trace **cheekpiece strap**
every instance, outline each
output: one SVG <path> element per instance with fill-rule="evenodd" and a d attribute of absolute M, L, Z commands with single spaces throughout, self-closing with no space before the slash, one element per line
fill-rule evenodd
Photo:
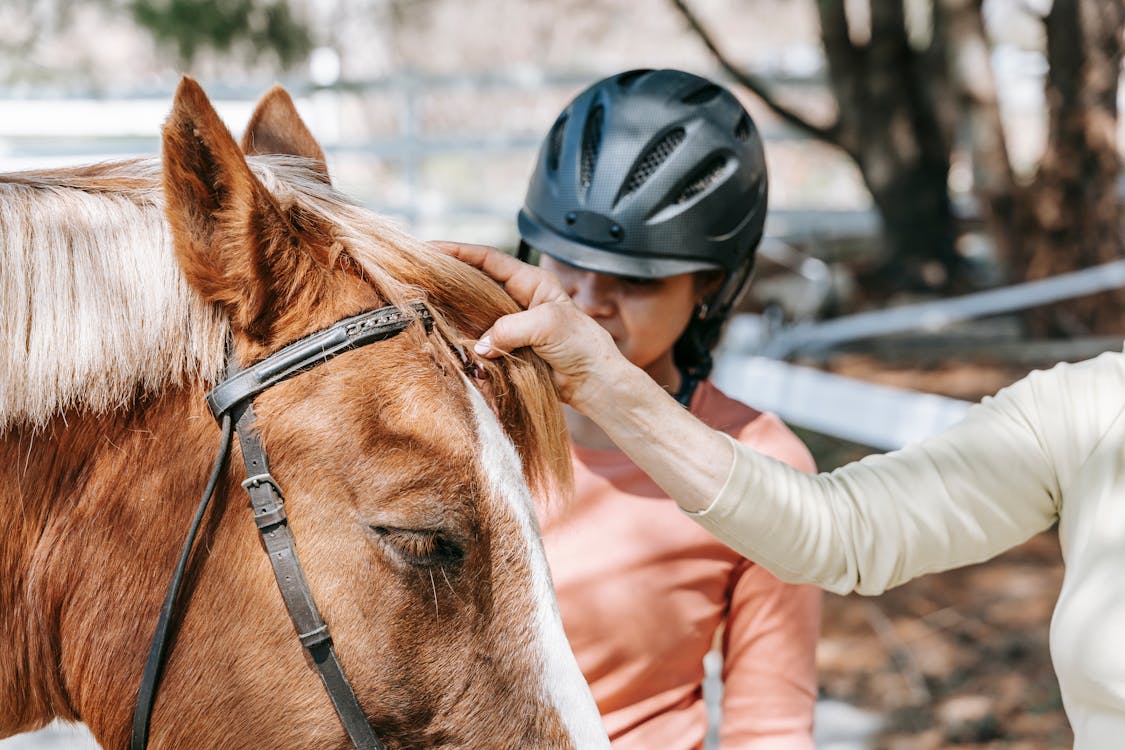
<path fill-rule="evenodd" d="M 284 508 L 284 498 L 278 484 L 270 474 L 267 456 L 254 423 L 253 404 L 248 401 L 236 406 L 233 412 L 242 456 L 248 478 L 242 483 L 249 496 L 251 509 L 283 600 L 302 646 L 307 650 L 346 732 L 356 750 L 387 750 L 372 729 L 350 683 L 347 679 L 336 655 L 329 630 L 319 611 L 304 572 Z"/>

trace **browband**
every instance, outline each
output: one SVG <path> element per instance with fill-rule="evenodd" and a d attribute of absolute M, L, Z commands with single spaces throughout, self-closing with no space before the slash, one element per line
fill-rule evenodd
<path fill-rule="evenodd" d="M 415 320 L 423 320 L 428 332 L 432 325 L 432 316 L 422 301 L 408 303 L 406 311 L 391 305 L 342 320 L 330 327 L 305 337 L 279 350 L 260 362 L 236 373 L 215 387 L 205 398 L 211 411 L 217 420 L 235 405 L 301 372 L 347 351 L 395 336 Z"/>

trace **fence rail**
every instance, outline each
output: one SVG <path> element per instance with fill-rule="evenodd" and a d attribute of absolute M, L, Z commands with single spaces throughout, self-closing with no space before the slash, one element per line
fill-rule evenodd
<path fill-rule="evenodd" d="M 748 344 L 764 357 L 784 359 L 803 352 L 813 352 L 851 341 L 913 331 L 934 332 L 945 330 L 953 324 L 984 317 L 1017 311 L 1125 287 L 1125 260 L 1119 260 L 1049 278 L 932 302 L 897 307 L 845 316 L 822 322 L 801 323 L 768 336 L 762 342 Z"/>

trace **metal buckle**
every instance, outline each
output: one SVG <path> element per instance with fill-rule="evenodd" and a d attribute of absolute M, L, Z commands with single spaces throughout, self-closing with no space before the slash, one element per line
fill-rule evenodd
<path fill-rule="evenodd" d="M 284 499 L 281 488 L 268 472 L 249 477 L 241 483 L 251 497 L 251 506 L 256 526 L 264 533 L 274 527 L 287 522 L 287 516 L 283 507 Z M 251 491 L 265 485 L 272 488 L 277 498 L 276 502 L 269 498 L 270 502 L 259 505 L 255 503 Z"/>
<path fill-rule="evenodd" d="M 313 630 L 305 633 L 299 633 L 298 636 L 303 647 L 307 649 L 311 649 L 325 642 L 331 643 L 332 640 L 326 624 L 323 624 Z"/>
<path fill-rule="evenodd" d="M 278 497 L 283 499 L 283 494 L 281 489 L 270 473 L 267 472 L 249 477 L 241 483 L 241 486 L 249 492 L 251 488 L 256 488 L 264 484 L 270 485 L 274 490 Z"/>

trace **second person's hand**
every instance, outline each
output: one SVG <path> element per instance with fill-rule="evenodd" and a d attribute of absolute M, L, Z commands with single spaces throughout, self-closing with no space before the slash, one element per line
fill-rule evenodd
<path fill-rule="evenodd" d="M 607 396 L 605 385 L 618 380 L 634 367 L 622 356 L 610 335 L 599 325 L 576 306 L 555 276 L 549 272 L 526 264 L 494 248 L 480 245 L 449 242 L 433 242 L 435 246 L 484 272 L 502 284 L 507 292 L 527 310 L 502 317 L 481 337 L 475 349 L 478 356 L 495 357 L 522 347 L 530 347 L 550 365 L 561 398 L 579 411 L 596 410 L 598 400 Z"/>
<path fill-rule="evenodd" d="M 439 241 L 435 246 L 492 276 L 526 310 L 499 318 L 480 340 L 477 349 L 479 356 L 494 357 L 524 346 L 530 347 L 549 364 L 562 398 L 573 408 L 589 417 L 684 509 L 697 512 L 708 507 L 728 476 L 734 455 L 726 437 L 704 425 L 642 370 L 622 356 L 609 333 L 577 307 L 554 275 L 486 246 Z"/>

